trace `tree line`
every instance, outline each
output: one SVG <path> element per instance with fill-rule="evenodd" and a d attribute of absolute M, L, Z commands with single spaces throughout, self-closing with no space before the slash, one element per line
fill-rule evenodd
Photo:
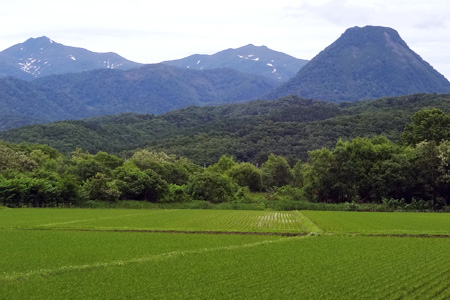
<path fill-rule="evenodd" d="M 135 151 L 125 158 L 100 151 L 93 155 L 78 148 L 68 156 L 46 145 L 0 143 L 0 205 L 15 207 L 31 206 L 35 207 L 67 205 L 81 206 L 90 201 L 114 202 L 120 200 L 132 200 L 159 203 L 178 203 L 199 200 L 214 203 L 254 203 L 260 201 L 277 201 L 281 199 L 293 201 L 314 203 L 381 204 L 395 208 L 414 208 L 420 210 L 442 209 L 450 204 L 450 116 L 438 109 L 423 109 L 412 116 L 411 122 L 406 125 L 399 141 L 391 141 L 386 136 L 359 137 L 348 140 L 339 140 L 334 147 L 309 151 L 307 161 L 287 159 L 281 155 L 269 154 L 261 164 L 242 161 L 230 155 L 223 155 L 214 164 L 202 166 L 187 158 L 144 149 Z"/>
<path fill-rule="evenodd" d="M 361 101 L 354 103 L 331 103 L 292 96 L 272 101 L 255 101 L 230 105 L 198 107 L 190 107 L 155 116 L 142 114 L 126 114 L 103 116 L 84 120 L 66 121 L 24 127 L 0 132 L 0 139 L 13 143 L 29 142 L 46 144 L 69 156 L 77 146 L 91 153 L 102 151 L 122 157 L 129 157 L 138 149 L 147 149 L 154 152 L 161 152 L 189 158 L 195 163 L 201 165 L 211 165 L 217 162 L 223 154 L 234 157 L 238 161 L 244 161 L 262 165 L 271 153 L 285 157 L 292 166 L 298 159 L 307 162 L 309 151 L 326 147 L 332 149 L 340 137 L 345 140 L 382 134 L 392 141 L 398 141 L 406 123 L 415 112 L 426 107 L 436 107 L 450 114 L 450 95 L 417 94 L 408 96 L 384 98 L 371 101 Z"/>

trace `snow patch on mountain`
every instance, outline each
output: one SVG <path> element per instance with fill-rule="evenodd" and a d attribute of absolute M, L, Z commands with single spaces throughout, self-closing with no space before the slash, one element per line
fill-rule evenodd
<path fill-rule="evenodd" d="M 41 72 L 40 73 L 41 66 L 40 64 L 41 60 L 38 60 L 34 58 L 30 57 L 23 61 L 23 59 L 20 59 L 20 61 L 22 61 L 17 64 L 19 65 L 21 70 L 34 76 L 35 77 L 39 76 Z M 44 62 L 45 65 L 48 62 Z M 34 64 L 37 62 L 39 64 Z"/>
<path fill-rule="evenodd" d="M 104 66 L 108 69 L 114 69 L 122 65 L 123 64 L 115 64 L 111 62 L 110 62 L 109 58 L 108 60 L 104 61 Z"/>

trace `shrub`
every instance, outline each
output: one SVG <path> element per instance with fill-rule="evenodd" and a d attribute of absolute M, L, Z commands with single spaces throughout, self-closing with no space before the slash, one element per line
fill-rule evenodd
<path fill-rule="evenodd" d="M 193 175 L 188 186 L 188 192 L 194 199 L 201 200 L 209 201 L 213 203 L 219 203 L 231 201 L 235 200 L 235 194 L 238 189 L 237 185 L 227 176 L 220 174 L 208 171 L 200 174 Z"/>

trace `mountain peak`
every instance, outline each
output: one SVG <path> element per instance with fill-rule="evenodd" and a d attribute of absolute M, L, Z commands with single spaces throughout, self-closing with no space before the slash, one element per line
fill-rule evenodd
<path fill-rule="evenodd" d="M 58 44 L 49 38 L 45 36 L 40 36 L 42 37 L 34 38 L 30 38 L 25 41 L 22 45 L 30 47 L 30 46 L 39 47 L 49 46 L 52 44 Z"/>
<path fill-rule="evenodd" d="M 34 38 L 29 38 L 24 42 L 13 46 L 1 52 L 0 53 L 0 76 L 14 76 L 23 79 L 28 80 L 48 75 L 70 73 L 86 71 L 94 69 L 113 68 L 127 69 L 137 67 L 141 65 L 127 60 L 114 53 L 97 53 L 81 48 L 67 46 L 60 44 L 45 36 Z"/>
<path fill-rule="evenodd" d="M 297 71 L 306 64 L 307 60 L 302 60 L 277 51 L 272 50 L 265 46 L 256 46 L 252 43 L 238 48 L 230 48 L 211 55 L 202 55 L 196 54 L 182 59 L 162 62 L 177 67 L 201 70 L 220 68 L 230 68 L 245 73 L 261 75 L 275 80 L 279 82 L 283 82 L 294 76 Z"/>
<path fill-rule="evenodd" d="M 333 43 L 323 50 L 298 72 L 296 76 L 268 96 L 272 99 L 292 94 L 304 97 L 336 102 L 343 101 L 354 101 L 362 99 L 368 99 L 417 93 L 450 93 L 450 83 L 418 55 L 410 49 L 400 36 L 397 31 L 389 27 L 373 26 L 349 28 Z"/>
<path fill-rule="evenodd" d="M 358 44 L 360 45 L 366 43 L 382 44 L 387 43 L 398 43 L 404 47 L 408 47 L 406 43 L 402 39 L 399 34 L 396 30 L 388 27 L 376 26 L 370 26 L 360 27 L 356 26 L 346 30 L 341 36 L 339 40 L 346 43 L 353 44 Z"/>

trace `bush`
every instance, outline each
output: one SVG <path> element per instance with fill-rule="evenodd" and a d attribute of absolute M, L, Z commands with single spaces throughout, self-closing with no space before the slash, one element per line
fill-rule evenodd
<path fill-rule="evenodd" d="M 194 199 L 199 200 L 209 201 L 213 203 L 219 203 L 231 201 L 235 201 L 235 195 L 238 189 L 237 185 L 227 176 L 212 172 L 206 171 L 205 173 L 193 175 L 188 186 L 188 192 Z"/>
<path fill-rule="evenodd" d="M 382 198 L 382 205 L 386 211 L 394 211 L 401 210 L 405 209 L 405 201 L 403 198 L 399 200 L 398 199 L 390 198 Z"/>
<path fill-rule="evenodd" d="M 161 203 L 180 203 L 185 202 L 192 201 L 192 198 L 190 198 L 187 192 L 187 186 L 185 185 L 181 185 L 181 186 L 174 184 L 169 184 L 168 189 L 168 193 L 165 197 L 161 199 Z"/>
<path fill-rule="evenodd" d="M 306 201 L 306 197 L 304 195 L 303 189 L 290 186 L 291 185 L 287 185 L 277 188 L 275 188 L 275 196 L 282 199 L 286 198 L 290 200 L 297 201 Z"/>
<path fill-rule="evenodd" d="M 249 163 L 242 163 L 238 165 L 234 165 L 231 169 L 227 171 L 227 175 L 231 177 L 239 186 L 244 187 L 248 187 L 251 192 L 257 192 L 262 190 L 262 174 L 260 170 L 253 165 Z"/>
<path fill-rule="evenodd" d="M 412 203 L 406 204 L 405 209 L 411 211 L 426 211 L 430 210 L 430 203 L 424 200 L 418 199 L 420 200 L 413 198 L 411 202 Z"/>

